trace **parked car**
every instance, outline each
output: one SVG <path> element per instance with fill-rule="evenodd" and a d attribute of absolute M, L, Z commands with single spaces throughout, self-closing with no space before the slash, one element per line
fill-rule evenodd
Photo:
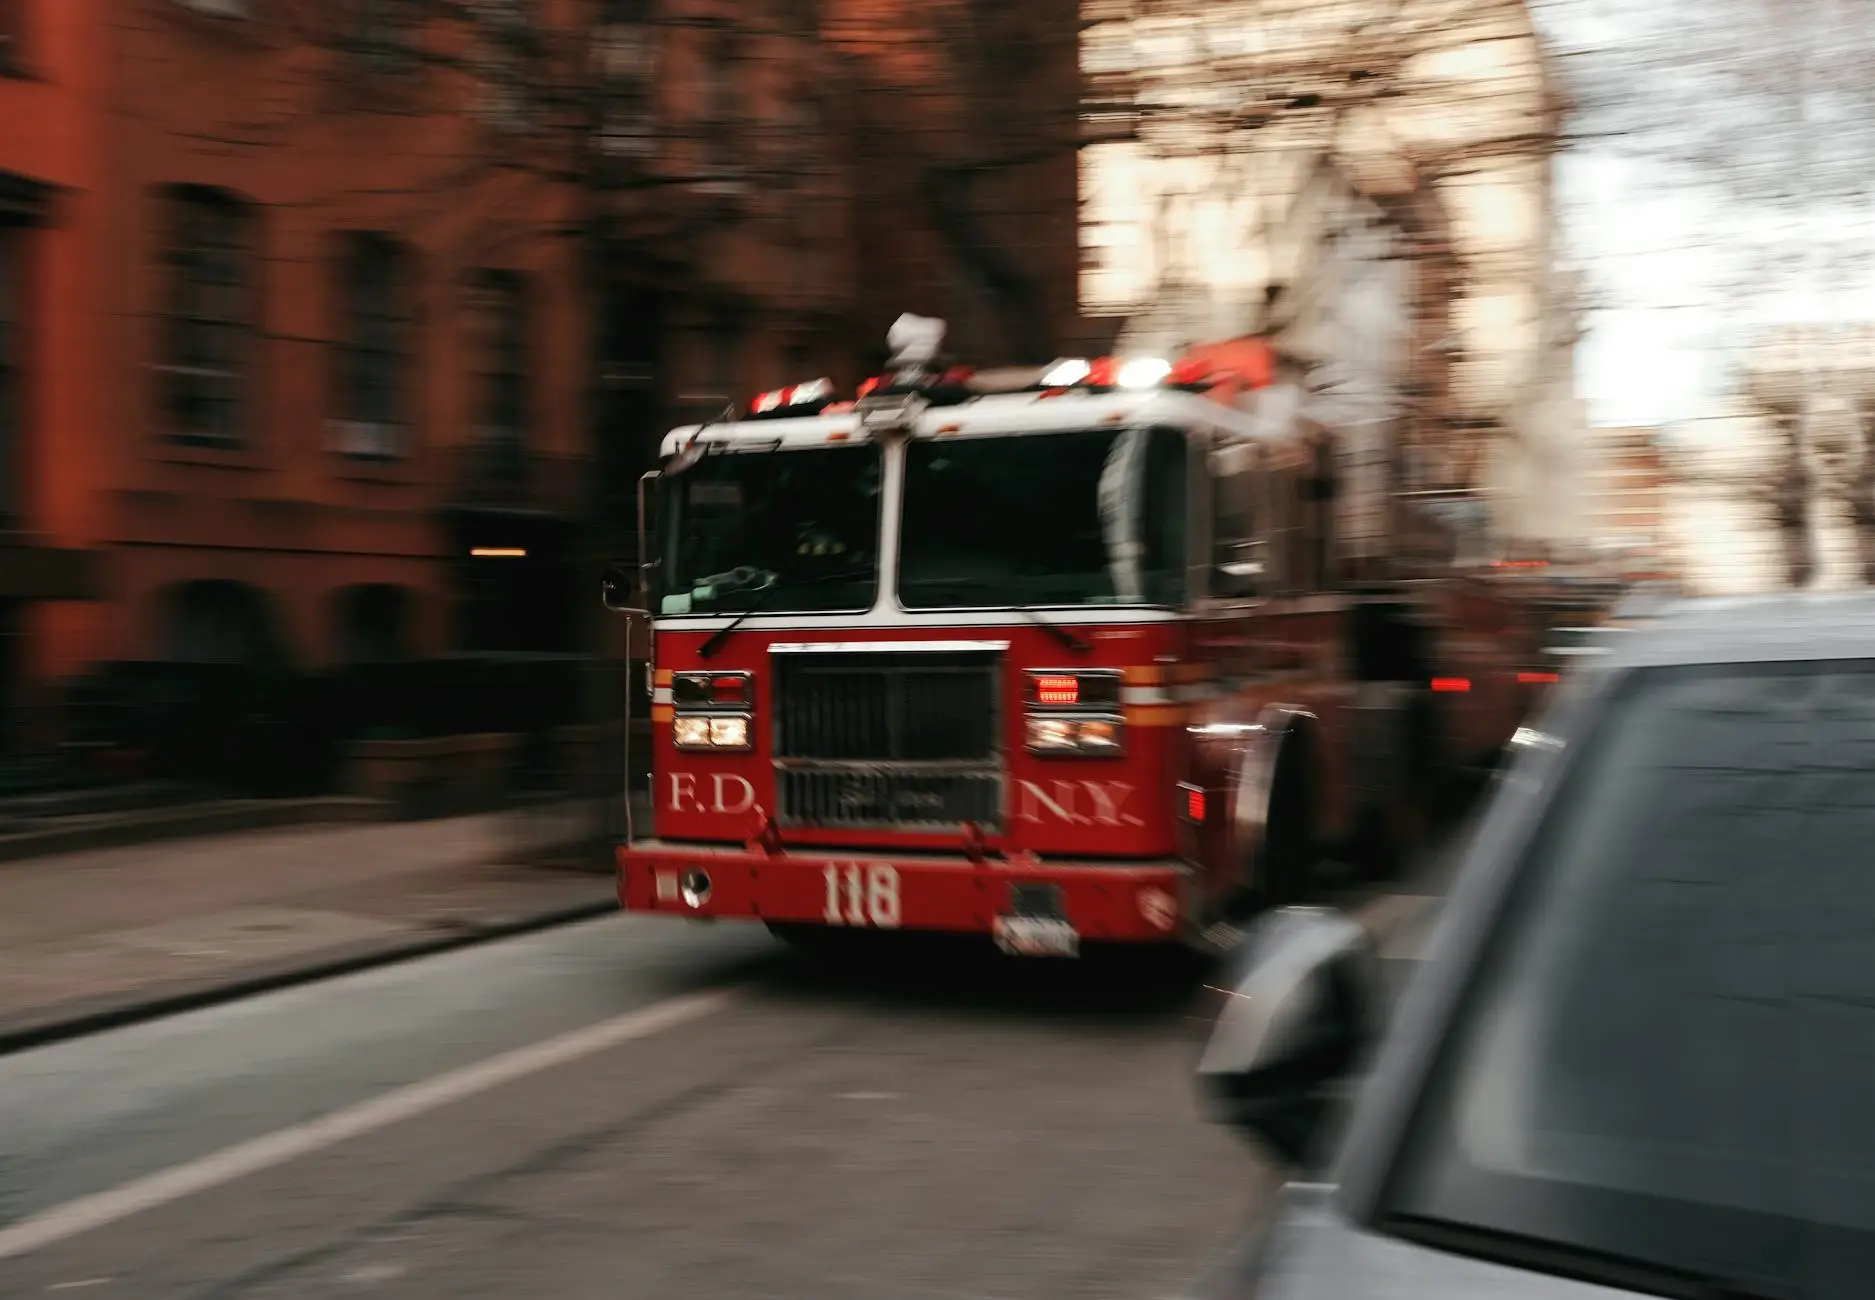
<path fill-rule="evenodd" d="M 1219 1111 L 1295 1172 L 1265 1228 L 1205 1280 L 1204 1294 L 1272 1300 L 1564 1299 L 1647 1294 L 1713 1300 L 1838 1300 L 1875 1295 L 1875 594 L 1691 603 L 1654 611 L 1568 679 L 1541 722 L 1522 733 L 1398 1007 L 1383 1011 L 1370 938 L 1346 916 L 1300 909 L 1268 915 L 1228 980 L 1199 1074 Z"/>

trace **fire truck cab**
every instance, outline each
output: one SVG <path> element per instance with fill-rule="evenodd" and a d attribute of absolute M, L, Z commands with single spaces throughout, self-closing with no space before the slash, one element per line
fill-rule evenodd
<path fill-rule="evenodd" d="M 622 906 L 685 917 L 758 919 L 793 941 L 855 930 L 980 932 L 1014 955 L 1074 955 L 1091 942 L 1214 943 L 1253 908 L 1298 897 L 1324 856 L 1379 869 L 1414 839 L 1439 775 L 1460 761 L 1489 758 L 1511 736 L 1529 701 L 1515 610 L 1438 554 L 1376 573 L 1343 562 L 1335 537 L 1345 466 L 1333 431 L 1310 425 L 1281 394 L 1269 350 L 1251 339 L 1179 359 L 1079 360 L 991 376 L 937 366 L 933 347 L 840 402 L 824 380 L 764 395 L 740 418 L 675 430 L 663 440 L 640 596 L 653 624 L 651 831 L 616 850 Z"/>

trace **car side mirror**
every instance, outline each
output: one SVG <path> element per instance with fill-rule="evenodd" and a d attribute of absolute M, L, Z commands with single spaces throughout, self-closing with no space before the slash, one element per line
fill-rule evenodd
<path fill-rule="evenodd" d="M 1347 1079 L 1372 1041 L 1378 1020 L 1379 988 L 1375 951 L 1367 929 L 1343 914 L 1321 908 L 1288 908 L 1265 913 L 1211 989 L 1219 1004 L 1197 1071 L 1200 1085 L 1219 1119 L 1267 1145 L 1283 1162 L 1296 1166 L 1308 1159 L 1336 1099 L 1337 1085 Z"/>
<path fill-rule="evenodd" d="M 630 577 L 623 569 L 611 568 L 602 573 L 601 590 L 602 602 L 607 609 L 616 612 L 635 612 L 633 601 L 634 590 Z"/>

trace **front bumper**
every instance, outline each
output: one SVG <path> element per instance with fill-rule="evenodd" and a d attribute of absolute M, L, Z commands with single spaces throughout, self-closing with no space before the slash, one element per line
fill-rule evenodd
<path fill-rule="evenodd" d="M 833 849 L 769 852 L 741 847 L 642 841 L 616 849 L 619 899 L 624 909 L 693 917 L 760 919 L 770 923 L 838 926 L 842 928 L 996 934 L 1011 916 L 1053 915 L 1067 922 L 1080 939 L 1099 942 L 1164 943 L 1183 939 L 1191 869 L 1176 860 L 1119 863 L 937 854 L 886 853 Z"/>

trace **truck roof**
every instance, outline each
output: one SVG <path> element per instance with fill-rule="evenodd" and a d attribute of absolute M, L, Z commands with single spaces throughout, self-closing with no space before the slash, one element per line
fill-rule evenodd
<path fill-rule="evenodd" d="M 1202 423 L 1245 439 L 1276 438 L 1283 427 L 1265 415 L 1229 406 L 1198 394 L 1175 390 L 1101 392 L 1074 390 L 991 394 L 925 410 L 917 417 L 916 436 L 990 436 L 1073 431 L 1107 425 L 1170 424 L 1184 426 Z M 769 418 L 677 427 L 664 436 L 660 456 L 668 458 L 693 440 L 767 450 L 779 447 L 802 449 L 836 443 L 862 443 L 872 440 L 854 411 L 850 409 L 796 418 Z"/>

